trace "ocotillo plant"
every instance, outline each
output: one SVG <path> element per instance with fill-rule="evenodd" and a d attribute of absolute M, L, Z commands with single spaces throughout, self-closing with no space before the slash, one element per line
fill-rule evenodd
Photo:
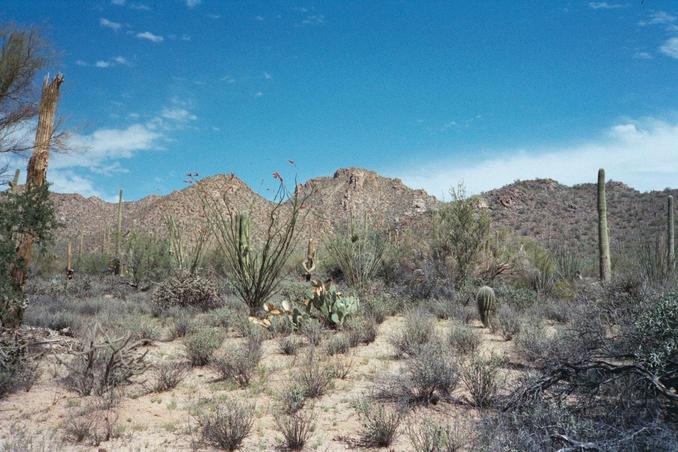
<path fill-rule="evenodd" d="M 667 199 L 667 249 L 667 261 L 669 270 L 673 271 L 675 267 L 675 230 L 674 219 L 673 196 L 669 195 Z"/>
<path fill-rule="evenodd" d="M 598 173 L 598 216 L 599 244 L 599 272 L 601 281 L 609 281 L 611 278 L 611 266 L 607 217 L 606 195 L 605 188 L 605 171 L 601 168 Z"/>
<path fill-rule="evenodd" d="M 117 221 L 115 243 L 115 257 L 116 261 L 115 268 L 117 275 L 123 275 L 122 262 L 121 248 L 122 236 L 122 227 L 123 191 L 121 188 L 119 191 L 119 195 L 117 213 Z"/>

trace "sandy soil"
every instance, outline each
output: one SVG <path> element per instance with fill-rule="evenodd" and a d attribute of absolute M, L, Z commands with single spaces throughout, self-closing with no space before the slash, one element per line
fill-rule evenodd
<path fill-rule="evenodd" d="M 264 354 L 258 374 L 248 389 L 240 389 L 226 382 L 216 381 L 216 374 L 209 368 L 194 368 L 175 390 L 162 393 L 144 393 L 142 384 L 127 388 L 119 403 L 107 416 L 123 430 L 121 436 L 95 447 L 91 447 L 65 442 L 62 426 L 67 419 L 93 402 L 93 397 L 81 397 L 67 390 L 57 382 L 63 370 L 55 356 L 46 356 L 41 363 L 42 376 L 29 392 L 14 393 L 0 402 L 0 450 L 22 446 L 32 450 L 104 450 L 108 451 L 157 450 L 211 450 L 198 442 L 192 409 L 201 398 L 239 397 L 255 403 L 257 416 L 252 434 L 245 440 L 242 450 L 251 451 L 280 450 L 281 436 L 276 430 L 273 415 L 275 393 L 283 388 L 302 358 L 303 349 L 297 358 L 280 354 L 275 340 L 264 342 Z M 403 317 L 391 317 L 381 325 L 375 342 L 353 348 L 349 355 L 353 360 L 353 368 L 345 380 L 335 379 L 328 393 L 315 401 L 314 410 L 317 425 L 305 450 L 328 451 L 355 450 L 347 439 L 359 437 L 360 425 L 351 406 L 351 401 L 371 388 L 375 379 L 391 372 L 397 372 L 404 361 L 396 359 L 388 338 L 402 325 Z M 411 449 L 405 430 L 406 425 L 424 417 L 436 417 L 452 423 L 477 418 L 479 412 L 466 403 L 464 390 L 460 385 L 453 395 L 453 401 L 412 410 L 400 429 L 401 433 L 390 449 L 396 451 L 407 451 Z M 482 338 L 481 353 L 512 354 L 512 345 L 476 323 L 473 330 Z M 179 360 L 183 354 L 183 346 L 180 340 L 169 342 L 159 342 L 147 347 L 149 361 L 154 362 L 165 359 Z M 517 370 L 505 369 L 509 381 L 514 378 Z M 438 329 L 445 331 L 448 321 L 438 321 Z M 226 347 L 239 339 L 229 338 L 221 347 Z"/>

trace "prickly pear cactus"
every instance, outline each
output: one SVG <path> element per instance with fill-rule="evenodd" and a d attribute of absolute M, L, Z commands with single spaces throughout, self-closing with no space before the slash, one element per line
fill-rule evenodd
<path fill-rule="evenodd" d="M 306 291 L 307 305 L 307 309 L 310 314 L 311 305 L 319 311 L 326 323 L 336 326 L 343 326 L 346 319 L 357 312 L 359 304 L 358 298 L 354 297 L 342 297 L 330 280 L 324 283 L 318 280 L 312 280 L 313 288 Z"/>
<path fill-rule="evenodd" d="M 495 311 L 496 307 L 496 297 L 493 289 L 488 286 L 482 286 L 478 291 L 476 297 L 478 311 L 482 322 L 485 327 L 490 327 L 491 318 Z"/>

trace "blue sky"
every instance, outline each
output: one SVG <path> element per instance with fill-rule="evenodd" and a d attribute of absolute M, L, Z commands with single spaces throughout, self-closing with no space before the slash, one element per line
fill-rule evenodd
<path fill-rule="evenodd" d="M 305 178 L 331 174 L 338 167 L 361 166 L 394 177 L 439 196 L 462 178 L 472 193 L 493 188 L 520 178 L 552 177 L 569 184 L 595 180 L 597 168 L 604 165 L 610 177 L 644 190 L 675 186 L 678 176 L 678 5 L 675 1 L 639 0 L 599 2 L 579 1 L 418 1 L 228 2 L 209 0 L 61 0 L 4 0 L 0 21 L 39 26 L 61 55 L 54 69 L 65 73 L 60 112 L 71 132 L 72 153 L 55 157 L 49 175 L 56 191 L 74 191 L 111 200 L 119 186 L 130 200 L 183 188 L 185 172 L 197 171 L 203 176 L 232 171 L 261 193 L 272 185 L 271 172 L 279 170 Z"/>

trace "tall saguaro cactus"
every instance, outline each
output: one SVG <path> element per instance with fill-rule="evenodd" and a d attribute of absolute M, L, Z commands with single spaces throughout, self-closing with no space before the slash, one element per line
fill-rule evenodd
<path fill-rule="evenodd" d="M 672 271 L 675 267 L 675 224 L 674 217 L 673 196 L 669 195 L 667 199 L 667 262 L 670 270 Z"/>
<path fill-rule="evenodd" d="M 599 265 L 600 279 L 603 281 L 609 281 L 611 278 L 611 266 L 608 229 L 607 220 L 607 211 L 605 185 L 605 171 L 601 168 L 598 172 L 598 194 L 597 198 L 598 204 L 598 216 L 599 244 Z"/>
<path fill-rule="evenodd" d="M 63 75 L 58 73 L 52 81 L 48 75 L 43 81 L 39 111 L 38 122 L 36 130 L 35 143 L 27 168 L 26 189 L 29 190 L 35 187 L 41 187 L 45 185 L 49 156 L 49 152 L 52 141 L 58 100 L 60 92 L 60 87 L 63 82 Z M 33 244 L 35 238 L 30 234 L 24 234 L 17 240 L 16 255 L 16 263 L 12 265 L 10 273 L 13 289 L 22 294 L 27 277 Z M 6 314 L 7 326 L 11 328 L 18 327 L 23 320 L 23 303 L 17 303 L 12 312 Z"/>
<path fill-rule="evenodd" d="M 119 276 L 123 274 L 122 261 L 121 249 L 122 235 L 122 227 L 123 205 L 123 191 L 121 188 L 119 191 L 119 195 L 117 211 L 117 223 L 116 227 L 115 248 L 116 268 L 116 272 Z"/>

